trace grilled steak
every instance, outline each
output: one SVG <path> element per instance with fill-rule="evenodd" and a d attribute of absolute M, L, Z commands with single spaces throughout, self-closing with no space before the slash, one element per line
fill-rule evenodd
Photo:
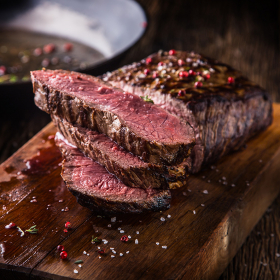
<path fill-rule="evenodd" d="M 106 168 L 110 173 L 115 174 L 126 186 L 137 188 L 154 188 L 171 189 L 183 186 L 186 182 L 187 172 L 190 167 L 187 163 L 172 167 L 168 166 L 156 165 L 144 162 L 137 157 L 126 151 L 105 135 L 76 125 L 71 125 L 69 122 L 54 115 L 51 115 L 54 122 L 61 133 L 69 142 L 76 146 L 86 155 Z"/>
<path fill-rule="evenodd" d="M 143 101 L 139 96 L 127 93 L 110 85 L 97 78 L 83 74 L 59 70 L 44 70 L 31 72 L 31 76 L 35 95 L 35 102 L 38 107 L 47 112 L 58 116 L 65 119 L 71 123 L 103 133 L 107 135 L 128 151 L 136 155 L 141 157 L 144 161 L 156 164 L 174 165 L 183 162 L 189 155 L 195 141 L 192 127 L 161 108 L 148 102 Z"/>
<path fill-rule="evenodd" d="M 75 147 L 67 143 L 61 134 L 58 133 L 55 139 L 56 143 L 60 149 L 64 160 L 62 166 L 62 176 L 69 190 L 76 196 L 78 203 L 96 212 L 103 213 L 113 213 L 117 212 L 130 213 L 141 213 L 149 210 L 158 211 L 166 209 L 170 207 L 170 202 L 171 196 L 170 191 L 166 190 L 131 188 L 126 186 L 113 175 L 107 172 L 105 168 L 92 160 L 86 157 Z"/>
<path fill-rule="evenodd" d="M 201 165 L 215 161 L 232 150 L 241 148 L 248 139 L 269 126 L 272 121 L 272 103 L 267 91 L 250 81 L 239 72 L 227 65 L 198 54 L 179 51 L 165 52 L 160 51 L 137 63 L 132 64 L 102 76 L 103 80 L 128 92 L 142 96 L 148 96 L 158 105 L 187 122 L 194 128 L 196 136 L 196 145 L 192 151 L 193 165 L 193 172 L 200 171 Z"/>

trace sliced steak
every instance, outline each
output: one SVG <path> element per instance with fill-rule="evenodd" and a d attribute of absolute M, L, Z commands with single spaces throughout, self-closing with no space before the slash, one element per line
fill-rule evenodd
<path fill-rule="evenodd" d="M 43 70 L 31 72 L 36 105 L 48 113 L 64 118 L 71 123 L 103 133 L 107 135 L 128 151 L 136 155 L 141 157 L 144 161 L 156 164 L 174 165 L 183 162 L 189 155 L 195 141 L 192 127 L 161 108 L 148 102 L 143 101 L 139 96 L 127 93 L 110 85 L 97 78 L 83 74 L 59 70 Z"/>
<path fill-rule="evenodd" d="M 186 182 L 189 167 L 187 162 L 178 166 L 170 167 L 171 166 L 156 165 L 144 162 L 137 157 L 121 148 L 121 147 L 105 135 L 79 126 L 70 124 L 69 122 L 54 115 L 51 115 L 54 122 L 64 137 L 71 143 L 76 146 L 86 155 L 106 168 L 110 173 L 115 174 L 126 186 L 137 188 L 153 188 L 172 189 L 183 186 Z"/>
<path fill-rule="evenodd" d="M 55 140 L 62 153 L 63 158 L 62 171 L 61 175 L 68 188 L 75 196 L 79 204 L 99 213 L 113 213 L 117 212 L 130 213 L 140 213 L 151 210 L 156 211 L 164 210 L 170 207 L 170 202 L 171 196 L 170 191 L 164 190 L 132 188 L 126 186 L 113 175 L 107 172 L 105 168 L 92 160 L 86 157 L 75 147 L 65 141 L 61 134 L 57 134 Z"/>
<path fill-rule="evenodd" d="M 137 63 L 132 64 L 102 76 L 103 80 L 128 92 L 142 96 L 147 96 L 158 105 L 187 122 L 194 128 L 196 136 L 196 145 L 192 151 L 193 165 L 193 172 L 199 171 L 202 164 L 213 162 L 229 152 L 241 148 L 248 139 L 269 126 L 272 121 L 272 102 L 268 93 L 262 88 L 250 81 L 239 72 L 227 65 L 214 60 L 192 52 L 177 51 L 171 55 L 167 52 L 160 51 Z"/>

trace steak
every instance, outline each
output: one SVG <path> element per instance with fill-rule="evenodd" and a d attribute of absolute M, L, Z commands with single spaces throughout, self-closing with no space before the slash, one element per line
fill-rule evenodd
<path fill-rule="evenodd" d="M 128 151 L 142 158 L 144 161 L 156 164 L 174 165 L 182 162 L 188 157 L 195 142 L 194 133 L 193 128 L 187 123 L 182 121 L 177 117 L 157 106 L 145 101 L 137 95 L 127 93 L 110 85 L 97 78 L 79 73 L 60 70 L 43 70 L 30 72 L 35 96 L 35 102 L 38 107 L 50 114 L 56 115 L 67 120 L 69 122 L 107 135 Z"/>
<path fill-rule="evenodd" d="M 172 167 L 160 165 L 156 165 L 144 162 L 136 156 L 126 151 L 108 137 L 106 135 L 75 125 L 70 124 L 69 122 L 54 115 L 51 115 L 53 121 L 63 136 L 71 143 L 81 150 L 86 155 L 106 168 L 108 172 L 112 173 L 126 185 L 130 187 L 139 188 L 153 188 L 172 189 L 183 186 L 186 182 L 187 172 L 189 167 L 187 163 Z"/>
<path fill-rule="evenodd" d="M 86 157 L 74 146 L 68 143 L 65 140 L 61 134 L 57 133 L 55 139 L 56 143 L 62 152 L 63 159 L 61 176 L 69 189 L 77 199 L 78 203 L 98 213 L 113 213 L 117 212 L 130 213 L 140 213 L 151 210 L 156 211 L 164 210 L 170 207 L 170 202 L 171 196 L 170 191 L 166 190 L 147 189 L 137 188 L 131 188 L 126 186 L 113 175 L 107 172 L 105 168 L 92 160 Z"/>
<path fill-rule="evenodd" d="M 233 150 L 237 150 L 244 146 L 245 142 L 250 138 L 268 127 L 272 121 L 272 102 L 268 93 L 259 86 L 249 80 L 238 71 L 225 64 L 193 52 L 176 51 L 168 52 L 160 51 L 139 62 L 132 64 L 102 76 L 103 80 L 128 92 L 141 96 L 148 96 L 154 103 L 190 124 L 194 129 L 196 144 L 192 151 L 193 172 L 199 171 L 202 165 L 213 162 Z"/>

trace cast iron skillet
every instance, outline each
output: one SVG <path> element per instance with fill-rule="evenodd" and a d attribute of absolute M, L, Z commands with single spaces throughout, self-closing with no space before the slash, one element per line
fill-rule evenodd
<path fill-rule="evenodd" d="M 113 70 L 118 66 L 118 63 L 123 56 L 143 35 L 146 29 L 146 16 L 142 8 L 135 1 L 119 0 L 31 0 L 19 1 L 13 1 L 12 7 L 7 0 L 2 6 L 0 10 L 0 30 L 16 34 L 10 38 L 18 38 L 18 43 L 15 39 L 15 44 L 19 46 L 26 45 L 24 41 L 24 36 L 17 36 L 16 32 L 24 34 L 26 31 L 35 35 L 48 37 L 53 36 L 57 38 L 65 38 L 66 41 L 79 43 L 85 48 L 80 48 L 78 55 L 76 51 L 77 58 L 82 57 L 85 61 L 85 56 L 88 54 L 87 65 L 83 67 L 75 66 L 69 68 L 65 67 L 56 67 L 78 71 L 94 75 L 99 75 L 105 72 Z M 17 92 L 30 92 L 31 86 L 31 81 L 21 81 L 0 83 L 0 97 L 3 101 L 3 94 L 14 94 Z M 86 51 L 90 48 L 105 56 L 94 60 L 90 52 Z M 0 43 L 2 46 L 5 41 L 5 37 Z"/>

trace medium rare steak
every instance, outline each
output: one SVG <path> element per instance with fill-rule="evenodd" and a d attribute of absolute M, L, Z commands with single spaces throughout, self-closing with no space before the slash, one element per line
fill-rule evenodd
<path fill-rule="evenodd" d="M 141 157 L 144 161 L 156 164 L 163 164 L 172 165 L 180 163 L 188 157 L 195 141 L 192 127 L 161 108 L 148 102 L 143 101 L 139 96 L 127 93 L 119 89 L 115 88 L 99 79 L 88 75 L 60 70 L 42 70 L 31 72 L 31 76 L 35 95 L 35 102 L 37 106 L 48 113 L 64 118 L 71 123 L 106 134 L 129 152 Z"/>
<path fill-rule="evenodd" d="M 92 160 L 86 157 L 75 147 L 65 141 L 62 135 L 58 133 L 56 136 L 55 140 L 62 153 L 63 158 L 62 171 L 61 175 L 69 190 L 76 196 L 78 203 L 96 212 L 103 213 L 113 213 L 117 212 L 130 213 L 141 213 L 150 210 L 157 211 L 164 210 L 170 207 L 170 202 L 171 196 L 170 191 L 166 190 L 131 188 L 126 186 L 113 175 L 107 172 L 105 168 Z"/>
<path fill-rule="evenodd" d="M 126 186 L 137 188 L 154 188 L 171 189 L 183 186 L 186 182 L 187 172 L 190 167 L 186 164 L 170 167 L 171 166 L 156 165 L 144 162 L 137 157 L 126 151 L 105 135 L 76 125 L 72 125 L 64 119 L 61 119 L 55 115 L 51 115 L 54 122 L 61 133 L 69 142 L 76 146 L 86 155 L 106 168 L 110 173 L 115 174 Z"/>
<path fill-rule="evenodd" d="M 193 172 L 200 171 L 201 165 L 215 161 L 232 150 L 241 148 L 248 139 L 269 126 L 272 121 L 272 102 L 267 92 L 259 86 L 250 81 L 238 71 L 225 64 L 192 52 L 173 51 L 167 52 L 160 51 L 137 63 L 132 64 L 102 76 L 103 80 L 128 92 L 142 96 L 148 96 L 156 104 L 191 124 L 195 131 L 196 137 L 196 145 L 192 151 L 193 165 Z"/>

